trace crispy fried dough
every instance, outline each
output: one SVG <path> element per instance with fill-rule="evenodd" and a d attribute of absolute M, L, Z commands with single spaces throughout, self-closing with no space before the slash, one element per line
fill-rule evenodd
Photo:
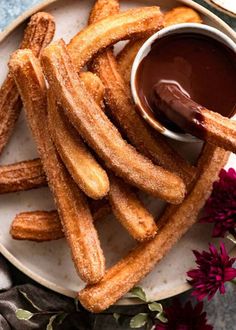
<path fill-rule="evenodd" d="M 106 166 L 114 171 L 119 176 L 130 183 L 147 192 L 154 196 L 159 197 L 174 204 L 178 204 L 183 200 L 185 193 L 185 186 L 183 182 L 179 177 L 157 166 L 140 154 L 131 146 L 124 141 L 119 133 L 103 112 L 85 90 L 78 77 L 65 46 L 62 41 L 52 44 L 46 48 L 42 57 L 43 68 L 49 84 L 68 117 L 73 125 L 79 132 L 83 138 L 97 153 L 101 159 L 105 162 Z"/>
<path fill-rule="evenodd" d="M 216 179 L 220 170 L 228 160 L 229 153 L 222 149 L 213 147 L 208 145 L 203 153 L 201 157 L 198 169 L 198 173 L 195 180 L 195 184 L 182 204 L 178 206 L 171 206 L 171 213 L 167 208 L 168 216 L 167 220 L 154 239 L 148 242 L 141 244 L 129 253 L 128 255 L 107 271 L 103 279 L 97 284 L 88 286 L 78 294 L 78 298 L 83 306 L 91 312 L 100 312 L 106 309 L 113 304 L 126 293 L 154 268 L 156 263 L 160 261 L 196 221 L 199 212 L 203 206 L 211 191 L 212 184 Z"/>
<path fill-rule="evenodd" d="M 13 78 L 8 74 L 0 90 L 0 154 L 12 135 L 15 125 L 20 113 L 22 106 L 21 99 Z M 50 43 L 54 35 L 55 29 L 55 24 L 54 19 L 49 13 L 39 12 L 31 17 L 29 24 L 25 30 L 22 42 L 20 46 L 21 49 L 28 48 L 32 50 L 35 56 L 39 57 L 42 49 Z"/>
<path fill-rule="evenodd" d="M 104 275 L 105 267 L 104 258 L 96 231 L 93 224 L 93 220 L 84 195 L 78 188 L 71 178 L 61 162 L 57 154 L 49 133 L 47 122 L 47 102 L 46 87 L 42 71 L 38 61 L 30 50 L 19 50 L 12 55 L 9 65 L 11 72 L 13 75 L 22 98 L 28 121 L 40 155 L 45 173 L 46 173 L 49 185 L 54 197 L 67 240 L 71 249 L 72 256 L 76 269 L 81 277 L 85 282 L 94 283 L 98 282 Z M 49 97 L 48 103 L 48 107 L 51 106 Z"/>

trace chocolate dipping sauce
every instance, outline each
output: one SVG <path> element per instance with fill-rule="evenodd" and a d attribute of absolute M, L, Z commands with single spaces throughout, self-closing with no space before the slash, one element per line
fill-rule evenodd
<path fill-rule="evenodd" d="M 193 33 L 186 33 L 167 36 L 158 40 L 152 45 L 151 50 L 148 54 L 141 62 L 138 68 L 136 76 L 136 86 L 139 97 L 143 107 L 149 112 L 151 111 L 155 116 L 165 127 L 177 132 L 184 132 L 180 127 L 189 132 L 190 130 L 194 135 L 194 128 L 190 121 L 197 120 L 199 125 L 199 133 L 204 131 L 204 124 L 198 110 L 203 106 L 208 109 L 219 113 L 226 117 L 230 117 L 236 112 L 236 57 L 233 51 L 219 42 L 209 37 Z M 158 106 L 160 99 L 157 95 L 161 93 L 168 99 L 168 106 L 161 104 L 162 107 Z M 170 102 L 175 102 L 176 111 L 169 116 L 173 121 L 169 120 L 164 112 L 171 111 Z M 171 93 L 175 93 L 175 100 L 171 100 Z M 185 111 L 189 113 L 184 116 Z"/>

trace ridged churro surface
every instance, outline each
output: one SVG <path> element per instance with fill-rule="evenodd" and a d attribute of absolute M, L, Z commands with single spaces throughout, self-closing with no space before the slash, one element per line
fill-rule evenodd
<path fill-rule="evenodd" d="M 132 37 L 140 37 L 149 33 L 154 32 L 159 28 L 160 12 L 159 7 L 154 6 L 152 7 L 146 7 L 131 9 L 122 13 L 110 16 L 101 20 L 97 24 L 92 24 L 80 31 L 69 43 L 68 48 L 71 57 L 78 71 L 99 51 L 121 40 L 128 39 Z"/>
<path fill-rule="evenodd" d="M 21 99 L 14 81 L 10 74 L 8 74 L 0 90 L 0 154 L 10 138 L 12 134 L 17 120 L 19 116 L 22 105 Z M 26 29 L 25 30 L 22 42 L 21 43 L 20 48 L 28 48 L 32 50 L 35 56 L 40 56 L 42 49 L 50 43 L 54 35 L 55 29 L 55 24 L 54 19 L 49 13 L 40 12 L 32 16 Z"/>
<path fill-rule="evenodd" d="M 48 82 L 54 93 L 57 97 L 69 119 L 89 145 L 96 151 L 100 158 L 102 158 L 108 168 L 112 169 L 116 174 L 125 180 L 143 190 L 155 196 L 176 204 L 180 203 L 183 199 L 185 194 L 185 186 L 182 180 L 175 175 L 155 165 L 149 160 L 140 154 L 130 145 L 124 141 L 118 131 L 102 111 L 84 89 L 79 80 L 63 41 L 53 44 L 46 48 L 42 57 L 42 61 L 44 69 Z"/>
<path fill-rule="evenodd" d="M 27 240 L 39 242 L 49 241 L 59 239 L 65 236 L 64 234 L 60 219 L 57 211 L 53 210 L 54 211 L 38 211 L 24 212 L 17 214 L 13 221 L 11 226 L 10 233 L 13 239 L 22 240 Z M 99 201 L 90 201 L 89 205 L 93 216 L 94 221 L 100 220 L 106 216 L 110 212 L 110 208 L 108 202 L 104 200 Z"/>
<path fill-rule="evenodd" d="M 47 185 L 47 181 L 42 166 L 40 159 L 33 159 L 35 160 L 23 161 L 18 163 L 2 166 L 0 166 L 0 194 L 14 192 L 27 190 Z"/>
<path fill-rule="evenodd" d="M 109 192 L 109 199 L 113 213 L 133 238 L 139 241 L 147 240 L 154 237 L 157 231 L 157 227 L 155 223 L 154 217 L 150 214 L 131 187 L 118 178 L 113 175 L 110 175 L 111 188 Z"/>
<path fill-rule="evenodd" d="M 220 170 L 228 160 L 229 153 L 222 149 L 213 147 L 208 145 L 202 155 L 199 162 L 197 178 L 193 187 L 184 201 L 180 206 L 171 207 L 172 213 L 167 208 L 168 216 L 167 220 L 154 239 L 146 243 L 141 244 L 133 250 L 123 259 L 110 269 L 107 272 L 103 279 L 96 285 L 88 286 L 79 293 L 78 297 L 83 306 L 87 309 L 93 312 L 100 312 L 106 309 L 113 304 L 126 293 L 144 277 L 151 271 L 155 264 L 161 260 L 169 251 L 174 245 L 187 231 L 197 220 L 198 213 L 204 205 L 205 201 L 209 197 L 213 183 L 217 177 Z"/>
<path fill-rule="evenodd" d="M 85 194 L 91 198 L 96 199 L 100 199 L 107 195 L 109 188 L 109 179 L 104 169 L 97 162 L 74 128 L 70 123 L 63 112 L 63 110 L 57 103 L 53 95 L 49 95 L 52 99 L 51 106 L 49 109 L 48 115 L 49 127 L 52 138 L 60 156 L 63 160 L 64 164 L 74 180 Z"/>

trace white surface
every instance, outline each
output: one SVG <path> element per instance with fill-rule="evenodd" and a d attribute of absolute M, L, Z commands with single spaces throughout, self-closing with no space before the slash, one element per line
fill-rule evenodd
<path fill-rule="evenodd" d="M 9 234 L 10 224 L 16 213 L 29 210 L 50 209 L 54 208 L 51 196 L 47 188 L 37 190 L 0 196 L 0 250 L 11 262 L 28 275 L 45 286 L 69 296 L 75 296 L 77 291 L 81 289 L 84 285 L 75 272 L 66 243 L 64 239 L 53 242 L 39 243 L 16 241 L 12 240 Z M 206 225 L 197 224 L 175 247 L 167 257 L 143 280 L 141 284 L 151 298 L 158 300 L 176 294 L 186 289 L 185 272 L 195 264 L 191 249 L 205 249 L 210 238 L 211 228 Z M 55 16 L 57 24 L 56 38 L 63 38 L 67 41 L 82 27 L 86 24 L 87 16 L 93 0 L 85 0 L 77 1 L 71 0 L 61 0 L 50 5 L 46 10 Z M 99 223 L 98 228 L 108 267 L 124 256 L 135 243 L 115 219 L 111 215 L 109 218 Z M 37 156 L 34 145 L 25 123 L 23 114 L 18 122 L 17 128 L 11 141 L 1 157 L 0 164 L 6 164 L 25 159 L 31 159 Z M 8 36 L 0 45 L 0 83 L 6 75 L 8 55 L 16 48 L 22 35 L 22 26 Z M 177 148 L 187 153 L 189 158 L 193 158 L 197 151 L 193 150 L 193 145 L 176 143 Z M 204 17 L 205 22 L 218 27 L 230 34 L 232 32 L 223 22 L 222 25 L 213 18 Z M 146 202 L 152 210 L 157 215 L 162 203 L 147 197 Z M 127 1 L 128 6 L 156 4 L 156 1 L 145 0 Z M 157 1 L 165 5 L 164 9 L 177 5 L 176 1 L 170 0 Z M 228 166 L 235 164 L 235 157 L 232 156 Z M 195 148 L 199 150 L 199 144 L 195 144 Z M 197 4 L 193 6 L 200 8 Z M 202 9 L 205 14 L 206 9 Z M 123 303 L 128 301 L 123 299 Z"/>

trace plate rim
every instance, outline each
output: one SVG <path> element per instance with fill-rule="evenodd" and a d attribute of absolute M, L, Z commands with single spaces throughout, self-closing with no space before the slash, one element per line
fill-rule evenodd
<path fill-rule="evenodd" d="M 218 4 L 211 0 L 203 0 L 207 3 L 216 9 L 230 16 L 231 17 L 236 18 L 236 13 L 233 12 Z"/>
<path fill-rule="evenodd" d="M 76 298 L 76 292 L 72 290 L 66 289 L 63 287 L 43 278 L 43 277 L 32 271 L 20 261 L 0 242 L 0 253 L 12 264 L 19 270 L 39 284 L 53 291 L 71 298 Z M 50 5 L 57 2 L 62 0 L 45 0 L 40 3 L 27 10 L 6 27 L 0 34 L 0 44 L 16 29 L 27 20 L 30 16 L 39 11 L 43 10 Z M 191 0 L 174 0 L 182 4 L 194 8 L 202 14 L 208 17 L 217 22 L 220 26 L 224 28 L 228 35 L 236 42 L 236 32 L 225 22 L 216 15 L 206 8 L 199 4 Z M 184 284 L 179 285 L 174 288 L 167 290 L 161 291 L 163 292 L 157 294 L 154 299 L 157 301 L 169 298 L 179 294 L 187 291 L 191 289 L 191 287 L 186 280 Z M 117 301 L 115 305 L 129 305 L 140 304 L 140 302 L 133 298 L 125 297 Z M 231 251 L 230 255 L 236 256 L 236 248 Z"/>

